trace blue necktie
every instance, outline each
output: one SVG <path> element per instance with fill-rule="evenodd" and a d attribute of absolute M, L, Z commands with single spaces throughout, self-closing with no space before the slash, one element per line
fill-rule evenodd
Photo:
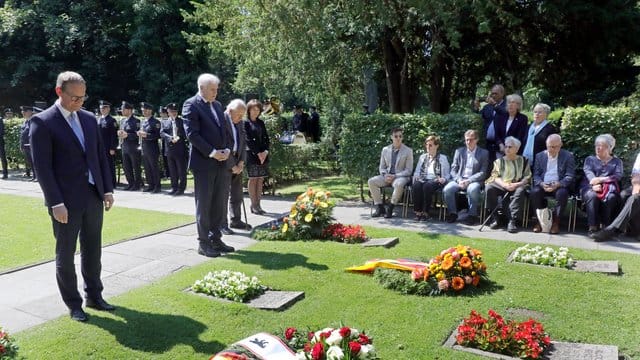
<path fill-rule="evenodd" d="M 68 121 L 73 131 L 80 142 L 82 146 L 83 150 L 85 150 L 85 145 L 83 132 L 78 117 L 77 119 L 77 114 L 75 112 L 71 112 L 70 116 Z M 91 172 L 89 168 L 88 170 L 88 174 L 89 180 L 88 178 L 89 183 L 94 184 L 95 184 L 95 182 Z"/>

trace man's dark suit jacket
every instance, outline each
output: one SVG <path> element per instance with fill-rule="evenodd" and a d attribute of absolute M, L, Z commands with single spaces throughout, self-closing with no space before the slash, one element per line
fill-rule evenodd
<path fill-rule="evenodd" d="M 171 119 L 168 119 L 162 123 L 162 130 L 160 134 L 164 142 L 164 150 L 165 148 L 164 156 L 183 157 L 186 159 L 186 141 L 187 137 L 185 132 L 182 118 L 178 116 L 175 120 L 176 134 L 180 139 L 174 143 L 171 141 L 173 136 L 173 125 Z"/>
<path fill-rule="evenodd" d="M 205 102 L 201 96 L 197 94 L 184 102 L 182 112 L 185 131 L 190 144 L 189 168 L 193 170 L 206 170 L 212 167 L 229 167 L 228 161 L 219 161 L 209 156 L 214 149 L 221 150 L 226 148 L 232 151 L 233 145 L 233 136 L 230 128 L 225 118 L 221 103 L 214 100 L 214 107 L 221 125 L 217 124 L 214 118 L 209 104 Z"/>
<path fill-rule="evenodd" d="M 119 126 L 117 122 L 111 115 L 107 115 L 104 119 L 101 118 L 99 123 L 102 140 L 102 142 L 106 150 L 111 150 L 115 151 L 118 146 L 118 140 L 117 133 Z"/>
<path fill-rule="evenodd" d="M 573 154 L 567 150 L 561 149 L 558 155 L 558 172 L 559 182 L 561 183 L 561 187 L 570 188 L 575 179 L 575 160 Z M 548 155 L 546 150 L 537 154 L 536 156 L 533 175 L 533 185 L 536 186 L 540 185 L 544 179 L 544 175 L 547 171 Z"/>
<path fill-rule="evenodd" d="M 43 191 L 46 206 L 51 206 L 62 203 L 71 211 L 86 208 L 86 202 L 90 195 L 89 178 L 89 169 L 95 182 L 95 186 L 101 198 L 104 199 L 104 194 L 113 191 L 113 185 L 111 179 L 111 174 L 103 145 L 101 141 L 95 116 L 90 112 L 83 110 L 77 112 L 84 136 L 85 150 L 82 146 L 69 124 L 57 107 L 54 105 L 31 118 L 30 135 L 34 166 L 37 170 L 39 183 Z"/>
<path fill-rule="evenodd" d="M 495 123 L 494 124 L 495 133 L 496 139 L 492 142 L 488 142 L 487 137 L 488 129 L 492 121 L 494 121 L 499 116 L 503 115 L 508 114 L 506 108 L 506 99 L 502 99 L 500 103 L 495 105 L 487 104 L 481 109 L 480 114 L 483 120 L 483 131 L 481 140 L 485 141 L 485 146 L 488 151 L 497 151 L 498 149 L 493 147 L 497 147 L 497 127 Z"/>
<path fill-rule="evenodd" d="M 496 129 L 496 142 L 499 144 L 504 144 L 504 138 L 511 136 L 518 139 L 521 143 L 518 155 L 522 155 L 527 137 L 528 125 L 528 120 L 527 116 L 521 113 L 517 113 L 508 131 L 506 129 L 509 113 L 496 115 L 495 125 Z"/>
<path fill-rule="evenodd" d="M 245 130 L 243 121 L 241 121 L 237 124 L 232 124 L 236 128 L 237 140 L 238 144 L 237 151 L 235 156 L 231 155 L 228 160 L 230 163 L 231 167 L 235 166 L 241 161 L 246 164 L 247 153 L 246 148 L 247 148 Z M 228 113 L 225 112 L 225 120 L 231 125 L 232 123 Z M 233 139 L 233 134 L 231 134 L 231 138 Z M 233 144 L 230 150 L 233 150 Z"/>
<path fill-rule="evenodd" d="M 472 166 L 472 175 L 467 179 L 471 182 L 483 182 L 488 176 L 489 156 L 489 152 L 485 149 L 476 146 L 475 155 L 475 160 Z M 452 180 L 457 181 L 463 178 L 462 177 L 466 166 L 467 156 L 467 147 L 460 147 L 455 151 L 450 173 Z"/>

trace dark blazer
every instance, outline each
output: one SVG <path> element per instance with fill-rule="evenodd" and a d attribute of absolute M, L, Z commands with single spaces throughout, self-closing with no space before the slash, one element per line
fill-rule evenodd
<path fill-rule="evenodd" d="M 228 161 L 232 167 L 236 165 L 241 161 L 246 164 L 247 153 L 246 148 L 246 136 L 243 122 L 241 120 L 238 124 L 233 124 L 228 113 L 224 112 L 225 118 L 229 125 L 235 127 L 237 134 L 237 140 L 238 142 L 237 147 L 237 151 L 235 155 L 230 156 Z M 231 134 L 232 140 L 233 138 L 233 134 Z M 229 149 L 233 150 L 233 146 Z"/>
<path fill-rule="evenodd" d="M 499 103 L 495 105 L 487 104 L 481 109 L 480 114 L 483 120 L 483 130 L 482 139 L 484 140 L 493 147 L 497 147 L 497 127 L 494 122 L 494 128 L 496 132 L 496 139 L 492 142 L 487 141 L 487 133 L 489 126 L 498 116 L 502 116 L 508 114 L 506 108 L 506 98 Z M 499 149 L 488 149 L 492 151 L 496 151 Z"/>
<path fill-rule="evenodd" d="M 567 188 L 571 187 L 575 179 L 575 160 L 573 154 L 567 150 L 561 149 L 558 155 L 558 174 L 561 187 Z M 543 181 L 547 168 L 548 156 L 546 150 L 536 154 L 533 177 L 533 185 L 538 187 Z"/>
<path fill-rule="evenodd" d="M 162 123 L 162 130 L 160 134 L 164 142 L 165 146 L 165 151 L 164 155 L 167 156 L 184 157 L 187 152 L 186 141 L 187 137 L 184 128 L 183 119 L 179 116 L 175 119 L 176 135 L 180 138 L 176 143 L 171 142 L 173 135 L 173 124 L 170 118 L 166 120 Z"/>
<path fill-rule="evenodd" d="M 504 138 L 511 136 L 518 139 L 521 143 L 518 155 L 522 155 L 527 136 L 528 126 L 528 120 L 527 116 L 521 113 L 517 113 L 508 131 L 506 129 L 507 124 L 509 117 L 509 113 L 496 115 L 495 125 L 496 129 L 496 140 L 497 144 L 504 144 Z"/>
<path fill-rule="evenodd" d="M 488 177 L 489 156 L 489 152 L 482 148 L 476 146 L 475 159 L 473 166 L 473 174 L 467 179 L 473 182 L 482 182 Z M 451 167 L 451 178 L 455 181 L 462 179 L 462 175 L 466 166 L 467 152 L 466 146 L 456 149 Z"/>
<path fill-rule="evenodd" d="M 30 144 L 29 133 L 30 133 L 30 129 L 31 119 L 25 119 L 25 120 L 21 126 L 20 135 L 20 144 L 21 146 L 28 145 Z"/>
<path fill-rule="evenodd" d="M 110 115 L 109 115 L 104 118 L 101 118 L 99 122 L 101 136 L 104 147 L 108 150 L 116 150 L 118 146 L 118 139 L 117 135 L 118 127 L 117 121 Z"/>
<path fill-rule="evenodd" d="M 89 174 L 89 169 L 95 182 L 95 186 L 101 198 L 104 199 L 104 194 L 114 191 L 105 150 L 99 137 L 98 126 L 94 115 L 88 111 L 82 110 L 77 112 L 80 123 L 83 130 L 85 147 L 84 149 L 69 124 L 55 105 L 54 105 L 31 118 L 30 135 L 34 166 L 38 174 L 38 181 L 43 191 L 46 206 L 51 206 L 62 203 L 70 210 L 82 209 L 86 207 L 86 202 L 90 195 Z"/>
<path fill-rule="evenodd" d="M 225 119 L 221 103 L 214 100 L 214 108 L 220 124 L 217 123 L 214 117 L 209 104 L 198 94 L 184 101 L 182 112 L 186 134 L 190 144 L 189 168 L 193 170 L 205 170 L 213 166 L 220 167 L 228 167 L 227 161 L 221 162 L 209 156 L 214 149 L 221 150 L 225 148 L 231 150 L 233 146 L 233 136 L 229 126 Z"/>
<path fill-rule="evenodd" d="M 243 121 L 246 135 L 246 142 L 249 150 L 247 156 L 252 157 L 253 163 L 259 163 L 258 155 L 257 154 L 266 150 L 269 150 L 270 140 L 267 131 L 266 126 L 262 120 L 258 118 L 255 122 L 248 120 Z"/>
<path fill-rule="evenodd" d="M 532 166 L 535 166 L 535 158 L 537 154 L 545 150 L 546 150 L 546 140 L 549 135 L 553 134 L 558 133 L 557 129 L 550 123 L 548 122 L 535 136 L 533 141 L 534 141 L 533 151 L 534 159 Z M 527 139 L 525 143 L 520 147 L 524 149 L 526 142 L 532 141 L 530 140 L 528 135 L 530 130 L 533 125 L 533 123 L 528 126 L 527 132 Z"/>

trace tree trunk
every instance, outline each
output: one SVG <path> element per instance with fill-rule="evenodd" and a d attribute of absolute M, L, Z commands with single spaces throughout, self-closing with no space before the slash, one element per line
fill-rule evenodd
<path fill-rule="evenodd" d="M 416 86 L 414 81 L 411 77 L 408 67 L 408 61 L 406 52 L 400 39 L 393 37 L 383 40 L 382 47 L 389 103 L 391 113 L 409 113 L 414 111 Z"/>
<path fill-rule="evenodd" d="M 441 56 L 440 56 L 433 67 L 431 74 L 431 86 L 430 91 L 431 109 L 433 112 L 443 114 L 449 112 L 451 105 L 451 93 L 453 76 L 454 74 L 452 61 Z"/>

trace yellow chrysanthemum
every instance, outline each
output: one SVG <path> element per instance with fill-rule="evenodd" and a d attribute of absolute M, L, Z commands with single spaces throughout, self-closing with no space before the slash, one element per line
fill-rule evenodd
<path fill-rule="evenodd" d="M 313 214 L 309 213 L 305 216 L 304 220 L 307 222 L 311 222 L 313 218 Z"/>
<path fill-rule="evenodd" d="M 328 203 L 324 202 L 320 202 L 319 206 L 322 208 L 326 208 L 328 207 Z"/>
<path fill-rule="evenodd" d="M 445 276 L 443 272 L 438 272 L 435 276 L 438 281 L 444 280 Z"/>
<path fill-rule="evenodd" d="M 322 191 L 318 191 L 317 193 L 316 191 L 315 197 L 318 198 L 326 196 L 324 195 L 326 194 Z"/>
<path fill-rule="evenodd" d="M 287 223 L 285 223 L 282 228 L 282 233 L 286 233 L 289 227 Z"/>

